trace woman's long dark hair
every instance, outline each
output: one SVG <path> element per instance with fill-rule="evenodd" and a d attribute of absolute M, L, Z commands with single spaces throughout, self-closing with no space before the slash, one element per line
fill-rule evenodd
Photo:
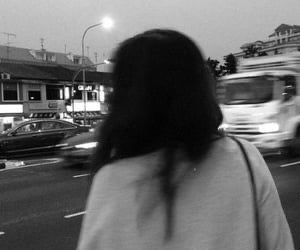
<path fill-rule="evenodd" d="M 193 41 L 186 36 L 174 30 L 155 29 L 147 31 L 124 41 L 117 50 L 114 57 L 115 61 L 113 72 L 113 92 L 111 98 L 111 110 L 100 131 L 99 145 L 95 154 L 94 172 L 98 170 L 104 165 L 114 160 L 146 154 L 160 149 L 164 150 L 165 161 L 159 174 L 161 186 L 161 193 L 166 205 L 166 238 L 170 237 L 172 233 L 172 218 L 175 189 L 171 181 L 174 170 L 174 154 L 177 149 L 181 149 L 191 161 L 200 159 L 208 150 L 214 135 L 218 134 L 218 128 L 222 120 L 222 115 L 219 107 L 215 99 L 214 92 L 215 83 L 208 70 L 200 51 Z"/>

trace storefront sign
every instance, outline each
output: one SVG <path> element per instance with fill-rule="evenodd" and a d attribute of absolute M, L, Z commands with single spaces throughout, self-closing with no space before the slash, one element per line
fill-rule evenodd
<path fill-rule="evenodd" d="M 86 85 L 85 88 L 86 91 L 92 91 L 93 90 L 93 86 L 91 85 Z M 79 85 L 78 88 L 78 90 L 83 91 L 84 90 L 84 86 L 83 85 Z"/>
<path fill-rule="evenodd" d="M 21 104 L 1 104 L 0 107 L 0 114 L 11 113 L 23 113 L 23 105 Z"/>
<path fill-rule="evenodd" d="M 49 102 L 48 104 L 48 108 L 53 109 L 57 109 L 58 107 L 58 103 L 56 102 Z"/>

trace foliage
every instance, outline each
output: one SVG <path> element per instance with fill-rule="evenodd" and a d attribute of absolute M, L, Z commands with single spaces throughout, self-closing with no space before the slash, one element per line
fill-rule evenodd
<path fill-rule="evenodd" d="M 259 50 L 259 49 L 255 44 L 251 44 L 244 49 L 245 56 L 246 58 L 251 57 L 253 57 L 257 55 Z"/>
<path fill-rule="evenodd" d="M 258 55 L 259 56 L 267 56 L 268 55 L 264 50 L 263 52 L 259 52 Z"/>
<path fill-rule="evenodd" d="M 237 64 L 236 59 L 233 54 L 228 54 L 230 55 L 225 56 L 224 61 L 225 59 L 224 69 L 226 72 L 226 74 L 231 74 L 236 73 Z"/>
<path fill-rule="evenodd" d="M 224 65 L 219 62 L 218 60 L 209 58 L 207 59 L 207 63 L 208 67 L 212 74 L 216 79 L 223 76 L 227 74 L 231 74 L 236 72 L 236 60 L 232 53 L 224 57 L 225 62 Z"/>
<path fill-rule="evenodd" d="M 248 44 L 245 48 L 244 46 L 243 50 L 245 54 L 244 58 L 245 57 L 246 58 L 258 56 L 267 56 L 267 53 L 264 51 L 261 52 L 262 47 L 259 44 L 255 43 L 250 43 L 252 44 Z"/>
<path fill-rule="evenodd" d="M 209 69 L 214 77 L 217 78 L 221 76 L 222 76 L 222 71 L 219 65 L 221 63 L 218 60 L 212 59 L 209 57 L 207 60 L 207 64 L 209 68 Z"/>

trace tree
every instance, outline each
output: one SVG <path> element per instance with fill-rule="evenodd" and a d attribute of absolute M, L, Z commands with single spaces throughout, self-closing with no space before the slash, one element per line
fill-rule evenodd
<path fill-rule="evenodd" d="M 224 61 L 225 59 L 225 65 L 224 70 L 227 74 L 231 74 L 236 73 L 237 64 L 236 59 L 233 54 L 228 54 L 230 55 L 225 56 Z"/>
<path fill-rule="evenodd" d="M 244 51 L 245 55 L 244 57 L 246 58 L 258 56 L 266 56 L 267 54 L 266 52 L 262 51 L 261 51 L 264 47 L 264 42 L 262 41 L 256 41 L 256 42 L 244 44 L 241 48 Z"/>
<path fill-rule="evenodd" d="M 209 68 L 209 69 L 214 77 L 217 78 L 223 75 L 222 73 L 223 69 L 223 68 L 222 64 L 220 67 L 219 64 L 221 62 L 217 61 L 219 60 L 211 59 L 209 56 L 207 60 L 207 64 Z"/>
<path fill-rule="evenodd" d="M 263 52 L 259 52 L 258 55 L 259 56 L 267 56 L 268 55 L 264 50 Z"/>
<path fill-rule="evenodd" d="M 250 44 L 250 45 L 246 47 L 244 51 L 246 59 L 248 57 L 254 57 L 258 52 L 259 48 L 254 45 L 256 44 Z"/>

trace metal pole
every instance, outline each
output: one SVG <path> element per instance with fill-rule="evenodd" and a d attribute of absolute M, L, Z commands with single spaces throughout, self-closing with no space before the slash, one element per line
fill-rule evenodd
<path fill-rule="evenodd" d="M 86 125 L 86 91 L 85 74 L 85 69 L 82 70 L 82 75 L 83 89 L 83 93 L 84 109 L 84 125 Z M 86 33 L 87 32 L 85 32 L 82 39 L 82 64 L 84 68 L 85 63 L 84 56 L 84 37 Z"/>
<path fill-rule="evenodd" d="M 83 91 L 84 109 L 84 125 L 86 125 L 86 109 L 87 95 L 86 90 L 85 73 L 85 66 L 84 49 L 84 39 L 86 34 L 89 29 L 102 25 L 102 21 L 101 23 L 95 24 L 88 27 L 84 32 L 82 38 L 82 63 L 83 67 L 82 72 L 83 74 L 82 79 L 83 87 Z"/>
<path fill-rule="evenodd" d="M 74 81 L 72 81 L 72 85 L 71 89 L 72 93 L 71 92 L 72 96 L 71 94 L 72 100 L 71 101 L 72 109 L 72 113 L 73 123 L 75 123 L 74 114 Z"/>
<path fill-rule="evenodd" d="M 80 72 L 85 70 L 86 69 L 91 67 L 100 65 L 105 64 L 109 64 L 110 62 L 111 61 L 107 60 L 104 62 L 98 63 L 86 66 L 83 67 L 76 71 L 74 75 L 73 74 L 72 83 L 72 96 L 71 94 L 72 100 L 72 111 L 73 123 L 74 121 L 74 89 L 75 81 Z"/>

